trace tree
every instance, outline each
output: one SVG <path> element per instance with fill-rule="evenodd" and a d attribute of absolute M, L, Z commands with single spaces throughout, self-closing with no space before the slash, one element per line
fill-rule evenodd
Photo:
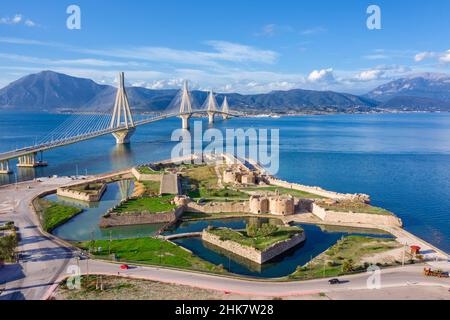
<path fill-rule="evenodd" d="M 354 270 L 354 265 L 352 260 L 345 260 L 342 265 L 342 271 L 345 272 L 350 272 Z"/>

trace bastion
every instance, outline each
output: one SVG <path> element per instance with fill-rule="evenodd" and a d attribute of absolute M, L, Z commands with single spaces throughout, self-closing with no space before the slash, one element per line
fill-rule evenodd
<path fill-rule="evenodd" d="M 60 196 L 74 199 L 87 202 L 98 202 L 101 198 L 106 190 L 107 186 L 105 183 L 96 183 L 92 184 L 82 184 L 69 187 L 61 188 L 57 188 L 57 195 Z"/>
<path fill-rule="evenodd" d="M 226 240 L 215 234 L 213 230 L 204 229 L 202 235 L 202 240 L 207 243 L 214 245 L 224 250 L 261 265 L 267 262 L 293 248 L 305 241 L 306 237 L 304 231 L 300 229 L 288 239 L 279 241 L 261 250 L 249 245 L 245 245 L 233 240 Z M 214 230 L 223 230 L 235 233 L 238 232 L 230 229 L 223 228 Z"/>

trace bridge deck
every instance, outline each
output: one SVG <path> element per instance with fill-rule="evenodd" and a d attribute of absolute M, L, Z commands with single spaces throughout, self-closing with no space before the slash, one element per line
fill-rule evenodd
<path fill-rule="evenodd" d="M 19 157 L 33 153 L 40 152 L 68 145 L 113 133 L 129 129 L 129 127 L 123 126 L 120 127 L 103 129 L 96 132 L 92 132 L 50 142 L 23 148 L 11 151 L 0 153 L 0 161 L 4 161 L 19 158 Z M 135 127 L 158 121 L 183 115 L 183 113 L 171 113 L 135 122 Z M 236 117 L 240 115 L 237 113 L 224 113 L 219 110 L 214 113 L 227 115 L 231 117 Z M 198 111 L 194 111 L 188 114 L 206 114 L 207 110 L 200 110 Z"/>

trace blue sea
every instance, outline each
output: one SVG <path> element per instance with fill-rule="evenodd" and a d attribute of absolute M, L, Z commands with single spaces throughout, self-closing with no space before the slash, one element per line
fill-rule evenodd
<path fill-rule="evenodd" d="M 220 129 L 231 128 L 275 128 L 280 130 L 280 169 L 277 175 L 282 179 L 346 193 L 366 193 L 371 196 L 373 204 L 394 211 L 404 222 L 405 228 L 450 253 L 450 114 L 446 113 L 427 114 L 338 115 L 274 118 L 243 118 L 220 122 L 214 126 Z M 116 146 L 113 136 L 106 136 L 46 152 L 43 159 L 50 164 L 45 168 L 18 170 L 18 179 L 28 179 L 37 176 L 59 175 L 92 174 L 115 170 L 137 164 L 169 158 L 175 142 L 170 142 L 172 130 L 180 126 L 180 119 L 170 119 L 137 128 L 131 146 Z M 67 115 L 0 113 L 0 152 L 33 144 L 65 120 Z M 14 181 L 13 176 L 0 176 L 0 184 Z"/>

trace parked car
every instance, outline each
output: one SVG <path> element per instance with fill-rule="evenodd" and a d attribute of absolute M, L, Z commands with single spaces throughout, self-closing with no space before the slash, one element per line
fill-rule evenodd
<path fill-rule="evenodd" d="M 342 283 L 341 282 L 339 279 L 335 278 L 333 279 L 331 279 L 328 281 L 330 285 L 334 285 Z"/>

